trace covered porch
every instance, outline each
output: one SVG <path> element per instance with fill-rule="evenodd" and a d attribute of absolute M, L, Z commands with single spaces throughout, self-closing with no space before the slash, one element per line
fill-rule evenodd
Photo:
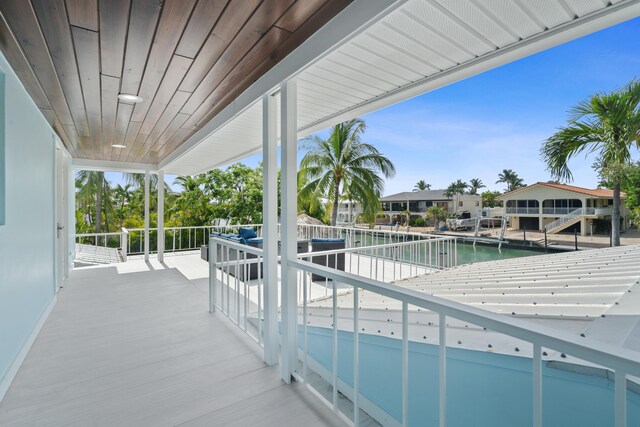
<path fill-rule="evenodd" d="M 162 263 L 155 260 L 132 259 L 125 263 L 74 270 L 58 294 L 58 300 L 0 406 L 0 425 L 168 425 L 281 425 L 332 426 L 345 424 L 301 384 L 284 385 L 278 372 L 264 364 L 261 348 L 222 314 L 208 312 L 207 282 L 208 266 L 195 255 L 175 254 Z"/>

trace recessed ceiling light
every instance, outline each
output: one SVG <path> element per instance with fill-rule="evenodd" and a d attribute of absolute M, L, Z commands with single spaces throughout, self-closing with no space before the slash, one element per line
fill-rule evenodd
<path fill-rule="evenodd" d="M 131 94 L 125 94 L 123 93 L 118 95 L 118 97 L 121 101 L 129 103 L 138 103 L 143 101 L 143 98 L 139 96 Z"/>
<path fill-rule="evenodd" d="M 126 148 L 126 146 L 125 145 L 117 144 L 112 144 L 112 148 Z"/>

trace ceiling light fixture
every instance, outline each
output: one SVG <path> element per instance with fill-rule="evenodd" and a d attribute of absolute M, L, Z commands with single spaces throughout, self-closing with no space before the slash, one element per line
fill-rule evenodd
<path fill-rule="evenodd" d="M 126 146 L 121 144 L 112 144 L 112 148 L 126 148 Z"/>
<path fill-rule="evenodd" d="M 139 96 L 131 94 L 126 94 L 122 93 L 118 95 L 118 97 L 122 102 L 131 103 L 138 103 L 143 101 L 143 98 Z"/>

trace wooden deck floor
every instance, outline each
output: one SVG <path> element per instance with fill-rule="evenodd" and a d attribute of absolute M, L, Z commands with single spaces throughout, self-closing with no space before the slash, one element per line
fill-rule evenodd
<path fill-rule="evenodd" d="M 114 266 L 75 270 L 60 294 L 56 305 L 0 406 L 0 426 L 40 425 L 55 426 L 166 426 L 185 425 L 222 426 L 277 425 L 306 427 L 344 424 L 314 396 L 299 384 L 284 385 L 275 369 L 266 366 L 261 359 L 261 349 L 223 316 L 208 314 L 206 293 L 174 268 L 156 269 L 148 263 L 147 271 L 123 270 Z"/>

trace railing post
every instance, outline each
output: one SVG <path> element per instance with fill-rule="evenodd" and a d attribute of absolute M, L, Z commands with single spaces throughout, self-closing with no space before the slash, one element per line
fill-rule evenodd
<path fill-rule="evenodd" d="M 150 176 L 150 172 L 145 170 L 144 187 L 144 258 L 147 263 L 149 260 L 150 240 L 149 235 L 150 234 L 149 229 L 149 196 Z"/>
<path fill-rule="evenodd" d="M 533 344 L 533 367 L 532 371 L 533 375 L 533 427 L 542 427 L 542 376 L 541 353 L 541 346 L 538 344 Z"/>
<path fill-rule="evenodd" d="M 439 317 L 439 427 L 446 427 L 446 395 L 447 394 L 446 385 L 446 316 L 440 312 Z"/>
<path fill-rule="evenodd" d="M 209 312 L 214 314 L 215 310 L 216 298 L 217 276 L 217 244 L 214 239 L 210 239 L 209 244 L 208 250 L 209 266 Z"/>
<path fill-rule="evenodd" d="M 128 234 L 129 234 L 127 229 L 123 227 L 121 230 L 120 239 L 122 257 L 124 262 L 128 261 L 127 260 L 128 238 Z"/>
<path fill-rule="evenodd" d="M 159 262 L 163 262 L 164 260 L 165 241 L 164 218 L 164 170 L 159 170 L 157 176 L 157 249 L 157 258 Z"/>
<path fill-rule="evenodd" d="M 626 382 L 626 376 L 625 372 L 619 369 L 615 369 L 615 381 L 614 385 L 615 389 L 615 427 L 627 427 L 627 400 L 626 391 L 627 387 Z"/>
<path fill-rule="evenodd" d="M 290 383 L 292 374 L 295 369 L 297 357 L 297 299 L 296 272 L 294 267 L 290 265 L 290 261 L 295 261 L 297 257 L 297 142 L 296 85 L 294 81 L 288 80 L 281 85 L 281 155 L 281 183 L 282 187 L 281 206 L 282 221 L 281 292 L 282 333 L 281 362 L 281 375 L 284 383 Z"/>
<path fill-rule="evenodd" d="M 402 371 L 402 426 L 409 426 L 409 353 L 408 330 L 408 303 L 405 301 L 402 302 L 402 365 L 401 369 Z"/>
<path fill-rule="evenodd" d="M 277 275 L 278 265 L 278 235 L 277 202 L 278 198 L 277 179 L 277 121 L 276 100 L 273 95 L 265 95 L 263 99 L 263 227 L 262 232 L 264 257 L 263 255 L 264 277 L 263 281 L 264 303 L 264 360 L 266 364 L 272 366 L 278 363 L 278 313 L 277 309 L 278 299 L 278 279 Z"/>

